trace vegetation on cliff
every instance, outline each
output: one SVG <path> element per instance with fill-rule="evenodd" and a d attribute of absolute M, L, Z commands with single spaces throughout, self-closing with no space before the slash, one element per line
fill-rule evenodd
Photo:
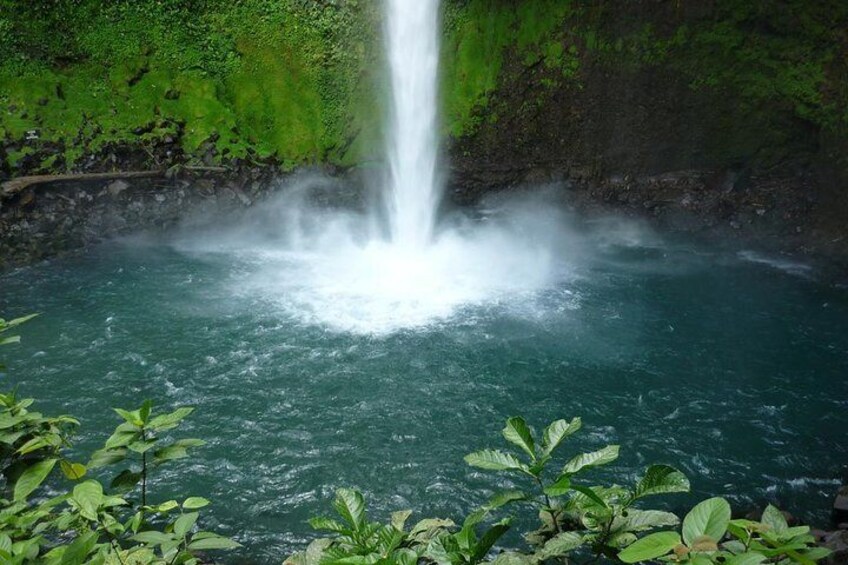
<path fill-rule="evenodd" d="M 380 3 L 359 1 L 249 0 L 234 3 L 211 0 L 93 2 L 86 0 L 25 1 L 0 0 L 0 126 L 2 169 L 6 175 L 111 167 L 130 150 L 144 166 L 165 166 L 178 162 L 277 162 L 287 167 L 312 163 L 351 165 L 372 159 L 379 151 L 384 87 L 380 42 Z M 635 3 L 622 7 L 600 2 L 451 0 L 445 3 L 443 77 L 445 130 L 455 138 L 472 138 L 483 124 L 496 124 L 506 112 L 520 114 L 524 106 L 547 108 L 553 93 L 566 89 L 578 93 L 590 79 L 588 69 L 601 69 L 614 92 L 617 74 L 657 68 L 685 79 L 691 90 L 729 101 L 730 111 L 703 109 L 737 134 L 735 154 L 756 153 L 757 140 L 732 124 L 747 124 L 766 134 L 771 145 L 789 145 L 800 130 L 815 128 L 837 149 L 848 137 L 848 83 L 846 65 L 848 6 L 836 0 L 812 4 L 798 0 L 748 2 L 724 0 L 694 5 Z"/>

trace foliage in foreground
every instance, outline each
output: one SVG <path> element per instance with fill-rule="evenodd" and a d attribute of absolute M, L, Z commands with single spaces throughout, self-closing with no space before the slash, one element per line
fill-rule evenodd
<path fill-rule="evenodd" d="M 341 520 L 317 518 L 310 521 L 314 529 L 331 532 L 331 537 L 314 540 L 305 551 L 289 558 L 286 565 L 411 565 L 422 562 L 443 565 L 468 565 L 487 562 L 496 565 L 534 565 L 545 562 L 594 562 L 602 558 L 625 563 L 660 561 L 698 565 L 760 565 L 766 563 L 811 565 L 829 554 L 828 550 L 816 546 L 807 526 L 789 527 L 781 511 L 769 505 L 760 521 L 731 519 L 730 505 L 723 498 L 711 498 L 696 505 L 681 521 L 674 513 L 641 507 L 645 501 L 659 495 L 689 491 L 689 480 L 679 471 L 667 465 L 650 465 L 634 485 L 592 485 L 583 479 L 592 469 L 616 461 L 620 448 L 614 444 L 592 452 L 576 454 L 555 470 L 553 456 L 562 443 L 583 426 L 580 418 L 553 421 L 538 439 L 521 417 L 508 418 L 502 436 L 517 448 L 516 453 L 487 449 L 468 454 L 465 462 L 480 469 L 512 474 L 525 479 L 528 489 L 497 493 L 486 505 L 469 515 L 460 527 L 445 519 L 423 519 L 408 530 L 404 528 L 411 511 L 395 512 L 389 525 L 367 521 L 363 496 L 357 490 L 339 489 L 334 506 Z M 492 552 L 499 539 L 510 529 L 511 518 L 489 519 L 495 512 L 509 506 L 538 512 L 539 527 L 524 534 L 530 550 Z"/>
<path fill-rule="evenodd" d="M 0 499 L 0 564 L 41 563 L 48 565 L 97 565 L 198 564 L 200 552 L 238 547 L 235 542 L 211 532 L 197 531 L 198 511 L 210 503 L 203 497 L 189 497 L 179 502 L 175 500 L 156 501 L 148 490 L 150 475 L 164 465 L 187 456 L 190 449 L 204 444 L 198 439 L 173 439 L 169 436 L 194 409 L 183 406 L 170 413 L 156 414 L 149 400 L 136 410 L 115 409 L 123 421 L 86 465 L 64 456 L 80 423 L 70 416 L 47 417 L 30 409 L 34 399 L 20 399 L 14 391 L 0 395 L 0 469 L 3 479 L 3 492 Z M 90 470 L 101 475 L 116 466 L 120 469 L 108 485 L 87 477 Z M 0 334 L 30 319 L 26 317 L 8 322 L 0 321 Z M 0 338 L 0 345 L 18 342 L 16 337 Z"/>
<path fill-rule="evenodd" d="M 394 512 L 388 524 L 368 520 L 363 494 L 353 489 L 339 489 L 333 505 L 338 518 L 315 517 L 309 522 L 314 529 L 330 533 L 284 561 L 286 565 L 476 565 L 536 565 L 546 562 L 593 562 L 602 559 L 630 564 L 657 561 L 696 565 L 812 565 L 830 552 L 816 546 L 807 526 L 790 527 L 780 510 L 769 505 L 760 521 L 731 519 L 730 505 L 723 498 L 711 498 L 696 505 L 682 520 L 671 512 L 643 507 L 655 496 L 689 491 L 690 483 L 681 472 L 667 465 L 650 465 L 633 485 L 593 485 L 585 479 L 593 470 L 617 460 L 620 450 L 616 445 L 572 456 L 560 467 L 553 458 L 567 438 L 582 428 L 581 418 L 554 420 L 538 438 L 521 417 L 508 418 L 502 435 L 514 447 L 513 452 L 485 448 L 465 456 L 467 464 L 483 470 L 511 474 L 527 483 L 525 489 L 500 492 L 457 525 L 450 519 L 427 518 L 408 526 L 411 510 Z M 198 528 L 199 511 L 210 502 L 197 496 L 158 502 L 149 490 L 151 473 L 204 444 L 199 439 L 175 439 L 170 435 L 194 409 L 186 406 L 158 415 L 148 400 L 138 410 L 114 410 L 124 420 L 85 465 L 64 456 L 79 422 L 70 416 L 46 417 L 29 409 L 34 402 L 11 393 L 0 395 L 0 469 L 4 491 L 0 500 L 0 564 L 41 563 L 49 565 L 93 565 L 196 564 L 207 560 L 204 552 L 237 548 L 237 542 Z M 497 517 L 508 509 L 533 511 L 538 517 L 538 528 L 524 534 L 528 549 L 494 552 L 497 543 L 511 527 L 512 516 Z M 2 337 L 4 332 L 27 321 L 28 317 L 0 323 L 0 345 L 18 342 L 18 337 Z M 86 476 L 118 467 L 108 486 Z"/>

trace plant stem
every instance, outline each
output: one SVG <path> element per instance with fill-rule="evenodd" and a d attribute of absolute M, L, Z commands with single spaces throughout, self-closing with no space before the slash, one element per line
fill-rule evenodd
<path fill-rule="evenodd" d="M 98 516 L 97 523 L 100 528 L 102 528 L 106 535 L 110 539 L 110 544 L 114 550 L 120 563 L 123 565 L 126 565 L 126 563 L 121 555 L 121 548 L 117 541 L 116 537 L 111 533 L 105 525 L 100 519 L 99 514 Z"/>
<path fill-rule="evenodd" d="M 141 486 L 142 488 L 142 506 L 146 506 L 146 488 L 147 476 L 146 453 L 146 449 L 142 454 Z M 142 442 L 146 442 L 146 434 L 144 428 L 142 428 Z"/>
<path fill-rule="evenodd" d="M 538 485 L 541 491 L 544 498 L 547 509 L 552 519 L 555 529 L 557 533 L 562 533 L 557 519 L 557 514 L 554 510 L 550 498 L 544 491 L 544 485 L 542 481 L 539 477 L 534 476 L 534 479 Z"/>

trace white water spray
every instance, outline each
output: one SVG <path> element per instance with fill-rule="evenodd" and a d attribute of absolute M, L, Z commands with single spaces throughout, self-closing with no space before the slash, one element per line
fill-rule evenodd
<path fill-rule="evenodd" d="M 573 240 L 567 236 L 562 214 L 548 201 L 523 198 L 504 202 L 473 219 L 461 214 L 437 219 L 441 189 L 437 167 L 439 150 L 438 121 L 439 0 L 386 0 L 385 40 L 390 70 L 392 91 L 387 153 L 389 181 L 383 191 L 390 237 L 386 239 L 373 229 L 376 215 L 322 208 L 309 203 L 308 192 L 315 187 L 326 195 L 327 179 L 296 179 L 280 197 L 267 201 L 226 234 L 217 223 L 211 232 L 182 245 L 196 251 L 226 251 L 242 263 L 233 292 L 246 292 L 277 304 L 296 320 L 334 330 L 368 334 L 385 334 L 404 329 L 425 327 L 460 316 L 469 321 L 485 310 L 538 316 L 535 301 L 570 271 L 558 258 L 572 251 Z M 553 294 L 572 302 L 572 296 L 562 288 Z"/>
<path fill-rule="evenodd" d="M 387 0 L 386 42 L 391 75 L 392 101 L 389 142 L 387 150 L 391 176 L 391 190 L 386 192 L 392 240 L 395 244 L 413 251 L 422 249 L 431 243 L 440 192 L 436 172 L 438 148 L 437 120 L 439 47 L 438 42 L 439 0 Z"/>

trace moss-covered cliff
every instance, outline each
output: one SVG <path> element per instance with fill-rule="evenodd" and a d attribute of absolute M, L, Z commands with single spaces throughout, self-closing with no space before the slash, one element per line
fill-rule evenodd
<path fill-rule="evenodd" d="M 705 166 L 773 166 L 786 160 L 813 159 L 846 167 L 844 152 L 848 124 L 848 3 L 835 0 L 812 3 L 801 0 L 763 1 L 715 0 L 700 2 L 653 1 L 611 2 L 530 1 L 518 2 L 471 0 L 455 4 L 449 12 L 445 76 L 449 130 L 463 139 L 460 152 L 475 160 L 509 161 L 517 155 L 526 162 L 572 163 L 608 171 L 646 172 Z"/>
<path fill-rule="evenodd" d="M 453 160 L 465 171 L 496 163 L 500 168 L 537 166 L 594 172 L 652 172 L 691 167 L 773 167 L 791 162 L 847 169 L 845 154 L 848 124 L 848 4 L 840 0 L 709 0 L 694 2 L 639 0 L 628 2 L 553 0 L 448 0 L 445 5 L 443 82 L 445 131 L 451 135 Z M 383 83 L 379 32 L 381 3 L 376 0 L 182 0 L 50 1 L 0 0 L 0 125 L 2 170 L 5 175 L 125 166 L 165 166 L 178 162 L 274 161 L 288 167 L 310 163 L 349 165 L 365 162 L 379 154 Z"/>
<path fill-rule="evenodd" d="M 379 116 L 373 95 L 380 68 L 373 29 L 379 13 L 375 2 L 317 2 L 309 0 L 248 0 L 237 2 L 209 0 L 160 1 L 140 0 L 110 2 L 66 0 L 43 2 L 4 0 L 0 3 L 0 49 L 4 54 L 0 69 L 0 134 L 8 140 L 4 164 L 7 173 L 86 167 L 85 159 L 122 146 L 149 152 L 152 161 L 180 152 L 190 158 L 218 161 L 273 158 L 286 165 L 320 162 L 353 163 L 367 158 L 378 132 Z"/>

